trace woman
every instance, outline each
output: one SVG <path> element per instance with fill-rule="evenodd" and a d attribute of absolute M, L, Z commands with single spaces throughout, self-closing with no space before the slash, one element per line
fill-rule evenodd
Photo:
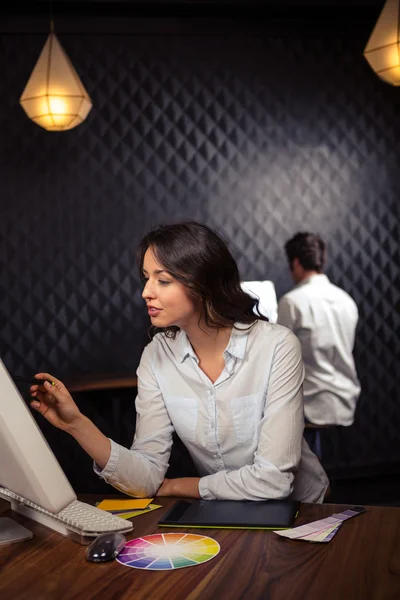
<path fill-rule="evenodd" d="M 114 487 L 132 496 L 143 497 L 157 495 L 213 499 L 241 499 L 258 500 L 291 497 L 302 501 L 322 502 L 328 483 L 324 470 L 303 439 L 304 424 L 302 386 L 304 372 L 299 341 L 289 330 L 269 322 L 253 310 L 259 303 L 242 290 L 237 265 L 222 239 L 205 225 L 189 222 L 157 228 L 144 237 L 138 252 L 138 261 L 144 284 L 143 295 L 153 327 L 159 331 L 144 351 L 138 369 L 137 421 L 135 437 L 130 450 L 106 438 L 95 425 L 81 413 L 63 384 L 48 373 L 39 373 L 35 377 L 49 379 L 54 383 L 31 387 L 32 404 L 50 423 L 72 435 L 95 462 L 95 471 Z M 201 477 L 165 479 L 174 429 L 188 449 Z"/>

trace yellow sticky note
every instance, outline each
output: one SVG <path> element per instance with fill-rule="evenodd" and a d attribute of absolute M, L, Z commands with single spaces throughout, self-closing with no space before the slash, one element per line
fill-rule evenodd
<path fill-rule="evenodd" d="M 104 500 L 96 506 L 101 509 L 106 511 L 123 510 L 136 510 L 145 509 L 151 502 L 154 498 L 138 499 L 108 500 Z"/>
<path fill-rule="evenodd" d="M 126 519 L 130 519 L 139 515 L 142 514 L 142 511 L 135 511 L 133 512 L 121 513 L 117 515 L 119 518 Z"/>

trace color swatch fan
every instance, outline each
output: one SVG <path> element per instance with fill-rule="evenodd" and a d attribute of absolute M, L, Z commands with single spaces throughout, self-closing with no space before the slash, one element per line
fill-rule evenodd
<path fill-rule="evenodd" d="M 306 524 L 282 531 L 278 530 L 273 531 L 278 535 L 294 540 L 294 539 L 312 542 L 329 542 L 335 535 L 343 524 L 343 522 L 355 516 L 357 516 L 365 512 L 365 507 L 359 506 L 353 506 L 348 509 L 343 511 L 340 513 L 336 513 L 326 518 L 311 522 Z"/>
<path fill-rule="evenodd" d="M 174 533 L 148 535 L 129 541 L 117 558 L 118 562 L 130 567 L 149 570 L 169 570 L 198 565 L 208 561 L 218 555 L 220 548 L 219 543 L 209 537 L 194 534 Z"/>

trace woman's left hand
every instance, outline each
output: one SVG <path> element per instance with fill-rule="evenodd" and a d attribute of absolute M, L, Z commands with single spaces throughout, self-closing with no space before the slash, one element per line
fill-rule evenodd
<path fill-rule="evenodd" d="M 200 494 L 198 489 L 200 478 L 196 477 L 188 477 L 184 478 L 169 479 L 165 478 L 157 493 L 157 496 L 172 496 L 177 497 L 200 498 Z"/>

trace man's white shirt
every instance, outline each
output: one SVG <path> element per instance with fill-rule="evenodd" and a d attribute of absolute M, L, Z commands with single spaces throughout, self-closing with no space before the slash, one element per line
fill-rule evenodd
<path fill-rule="evenodd" d="M 312 423 L 320 425 L 333 424 L 347 426 L 353 424 L 356 405 L 360 392 L 360 387 L 353 356 L 353 350 L 358 319 L 358 309 L 353 299 L 343 290 L 331 283 L 325 274 L 315 274 L 302 281 L 280 299 L 278 307 L 278 322 L 292 331 L 300 339 L 305 367 L 304 395 L 305 418 Z"/>

